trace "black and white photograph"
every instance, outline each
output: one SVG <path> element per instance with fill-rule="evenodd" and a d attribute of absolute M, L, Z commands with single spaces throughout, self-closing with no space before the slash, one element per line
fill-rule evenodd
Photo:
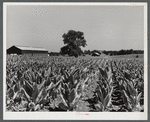
<path fill-rule="evenodd" d="M 71 3 L 67 2 L 61 3 L 56 3 L 50 2 L 46 3 L 30 2 L 26 3 L 22 2 L 4 2 L 3 5 L 3 118 L 10 120 L 17 119 L 24 120 L 28 119 L 47 120 L 80 120 L 88 119 L 99 120 L 147 120 L 147 92 L 148 77 L 147 74 L 147 3 L 143 2 L 111 3 L 112 2 L 84 3 Z"/>

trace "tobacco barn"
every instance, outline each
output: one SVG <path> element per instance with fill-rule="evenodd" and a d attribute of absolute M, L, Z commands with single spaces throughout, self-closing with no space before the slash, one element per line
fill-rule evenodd
<path fill-rule="evenodd" d="M 17 46 L 15 45 L 7 49 L 7 54 L 11 54 L 24 55 L 32 55 L 30 56 L 39 55 L 43 55 L 47 56 L 48 54 L 48 50 L 45 49 L 40 47 L 35 47 L 21 46 Z"/>

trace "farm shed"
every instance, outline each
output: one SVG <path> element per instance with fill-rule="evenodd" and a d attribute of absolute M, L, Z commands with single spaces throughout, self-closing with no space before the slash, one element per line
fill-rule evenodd
<path fill-rule="evenodd" d="M 100 56 L 100 53 L 95 52 L 91 54 L 93 55 L 91 56 Z"/>
<path fill-rule="evenodd" d="M 48 51 L 46 49 L 39 47 L 35 47 L 21 46 L 15 46 L 15 45 L 7 49 L 7 54 L 11 54 L 26 55 L 32 55 L 30 56 L 37 55 L 43 55 L 47 56 L 48 55 Z"/>

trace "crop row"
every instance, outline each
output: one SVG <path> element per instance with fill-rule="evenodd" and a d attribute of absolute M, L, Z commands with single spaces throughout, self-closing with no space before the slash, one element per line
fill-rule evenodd
<path fill-rule="evenodd" d="M 143 61 L 131 59 L 132 60 L 120 59 L 111 59 L 89 58 L 81 57 L 77 58 L 69 57 L 39 57 L 19 56 L 15 56 L 7 55 L 6 66 L 6 110 L 9 111 L 77 111 L 81 101 L 88 102 L 87 108 L 89 109 L 85 111 L 94 111 L 100 112 L 107 111 L 111 112 L 116 111 L 124 111 L 128 112 L 139 111 L 139 112 L 144 111 L 144 72 Z M 84 111 L 82 109 L 79 111 Z"/>

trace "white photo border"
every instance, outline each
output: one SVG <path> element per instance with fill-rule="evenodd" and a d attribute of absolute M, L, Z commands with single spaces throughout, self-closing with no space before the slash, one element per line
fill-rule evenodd
<path fill-rule="evenodd" d="M 147 120 L 148 118 L 148 49 L 147 26 L 148 26 L 147 21 L 148 12 L 147 11 L 147 3 L 145 2 L 115 2 L 117 3 L 109 2 L 89 2 L 84 3 L 80 2 L 54 2 L 28 2 L 4 2 L 3 5 L 3 119 L 6 120 Z M 51 6 L 56 5 L 68 5 L 80 6 L 84 5 L 91 6 L 133 6 L 143 6 L 144 8 L 144 82 L 144 112 L 6 112 L 6 106 L 5 108 L 6 98 L 6 83 L 5 85 L 6 79 L 6 42 L 7 38 L 6 34 L 7 12 L 7 6 L 9 5 L 17 5 L 15 6 L 22 5 L 43 5 L 47 6 L 47 5 Z"/>

